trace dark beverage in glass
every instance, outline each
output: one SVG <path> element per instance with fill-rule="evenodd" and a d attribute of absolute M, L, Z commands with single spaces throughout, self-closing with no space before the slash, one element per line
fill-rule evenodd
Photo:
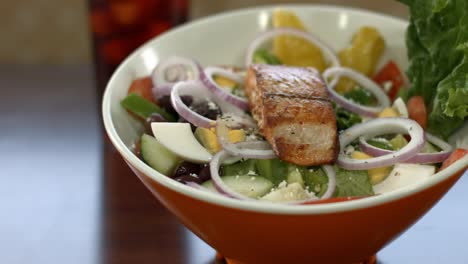
<path fill-rule="evenodd" d="M 129 54 L 143 43 L 150 39 L 175 26 L 186 21 L 188 12 L 188 0 L 89 0 L 89 19 L 93 42 L 93 51 L 95 70 L 96 87 L 99 100 L 111 75 L 116 68 Z"/>

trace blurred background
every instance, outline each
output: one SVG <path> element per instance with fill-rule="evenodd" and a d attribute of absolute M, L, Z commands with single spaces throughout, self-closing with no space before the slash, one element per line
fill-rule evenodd
<path fill-rule="evenodd" d="M 43 64 L 66 65 L 88 64 L 92 62 L 92 49 L 89 18 L 88 13 L 88 7 L 91 2 L 96 6 L 103 5 L 104 0 L 69 0 L 65 1 L 57 0 L 18 0 L 14 1 L 3 1 L 0 10 L 0 31 L 5 35 L 0 46 L 0 64 Z M 377 1 L 367 0 L 339 0 L 319 1 L 305 0 L 299 1 L 278 0 L 274 1 L 268 0 L 190 0 L 186 1 L 168 0 L 161 2 L 184 4 L 185 1 L 189 6 L 187 15 L 191 19 L 197 18 L 227 10 L 259 5 L 282 3 L 315 3 L 335 5 L 344 5 L 368 9 L 405 18 L 407 14 L 406 7 L 392 0 L 381 0 Z M 122 11 L 123 15 L 130 16 L 131 9 L 122 4 L 113 10 L 114 14 L 118 13 L 118 8 L 127 9 Z M 125 3 L 125 1 L 117 1 L 113 3 Z M 170 15 L 170 10 L 163 11 Z"/>
<path fill-rule="evenodd" d="M 0 263 L 217 263 L 215 251 L 187 230 L 146 190 L 107 142 L 101 127 L 100 112 L 100 94 L 109 76 L 122 59 L 143 42 L 181 23 L 212 14 L 245 7 L 269 4 L 312 3 L 349 6 L 379 12 L 406 19 L 409 13 L 402 4 L 392 0 L 325 0 L 321 1 L 253 0 L 17 0 L 1 2 L 0 7 L 0 86 L 3 92 L 0 98 L 0 179 Z M 438 229 L 434 230 L 434 223 L 457 217 L 457 213 L 446 205 L 456 203 L 457 197 L 446 197 L 431 215 L 425 218 L 399 240 L 384 250 L 379 256 L 382 263 L 417 263 L 420 257 L 432 258 L 437 263 L 445 263 L 442 256 L 446 249 L 431 253 L 430 248 L 414 247 L 431 231 L 438 234 L 438 244 L 450 244 L 451 239 Z M 452 243 L 450 252 L 458 249 L 462 252 L 463 244 Z"/>

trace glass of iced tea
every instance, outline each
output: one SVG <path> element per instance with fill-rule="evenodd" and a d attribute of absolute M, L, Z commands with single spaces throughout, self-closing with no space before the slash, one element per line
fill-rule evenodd
<path fill-rule="evenodd" d="M 89 17 L 93 43 L 93 53 L 95 69 L 95 76 L 98 96 L 99 100 L 112 73 L 123 59 L 144 42 L 181 23 L 185 22 L 187 19 L 189 0 L 89 0 Z"/>

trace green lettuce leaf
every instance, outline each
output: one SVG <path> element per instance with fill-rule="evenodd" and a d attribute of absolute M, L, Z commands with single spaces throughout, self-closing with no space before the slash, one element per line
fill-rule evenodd
<path fill-rule="evenodd" d="M 468 105 L 467 58 L 466 52 L 468 44 L 468 0 L 399 0 L 409 6 L 411 16 L 406 38 L 410 63 L 407 73 L 412 85 L 408 92 L 408 96 L 421 95 L 424 99 L 430 113 L 428 119 L 428 130 L 435 134 L 446 138 L 462 125 L 468 114 L 467 103 Z"/>
<path fill-rule="evenodd" d="M 347 170 L 335 167 L 336 173 L 336 186 L 335 197 L 341 197 L 364 196 L 369 196 L 374 194 L 372 186 L 369 180 L 367 170 Z"/>

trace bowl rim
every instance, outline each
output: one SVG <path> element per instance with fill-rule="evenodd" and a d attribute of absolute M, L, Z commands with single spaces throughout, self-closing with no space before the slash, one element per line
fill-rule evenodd
<path fill-rule="evenodd" d="M 419 184 L 403 187 L 392 192 L 354 200 L 334 203 L 314 204 L 297 206 L 255 201 L 246 201 L 233 199 L 217 194 L 196 189 L 178 182 L 158 172 L 150 167 L 135 155 L 124 143 L 120 138 L 113 124 L 111 110 L 111 100 L 112 88 L 116 82 L 116 77 L 124 71 L 132 59 L 144 51 L 147 47 L 156 43 L 162 38 L 189 29 L 194 25 L 198 25 L 206 23 L 214 23 L 218 20 L 251 12 L 254 13 L 259 11 L 270 10 L 278 7 L 291 8 L 304 8 L 316 11 L 353 12 L 353 13 L 377 16 L 392 20 L 397 23 L 409 23 L 403 19 L 358 8 L 327 5 L 305 4 L 289 4 L 285 5 L 269 5 L 240 9 L 209 16 L 185 24 L 146 42 L 132 53 L 119 65 L 106 86 L 102 102 L 102 116 L 105 129 L 109 138 L 114 146 L 127 163 L 161 185 L 183 195 L 212 204 L 233 209 L 261 213 L 287 215 L 308 215 L 334 213 L 344 212 L 377 206 L 410 196 L 436 185 L 451 177 L 468 165 L 468 155 L 454 163 L 450 166 L 434 175 L 429 179 Z"/>

